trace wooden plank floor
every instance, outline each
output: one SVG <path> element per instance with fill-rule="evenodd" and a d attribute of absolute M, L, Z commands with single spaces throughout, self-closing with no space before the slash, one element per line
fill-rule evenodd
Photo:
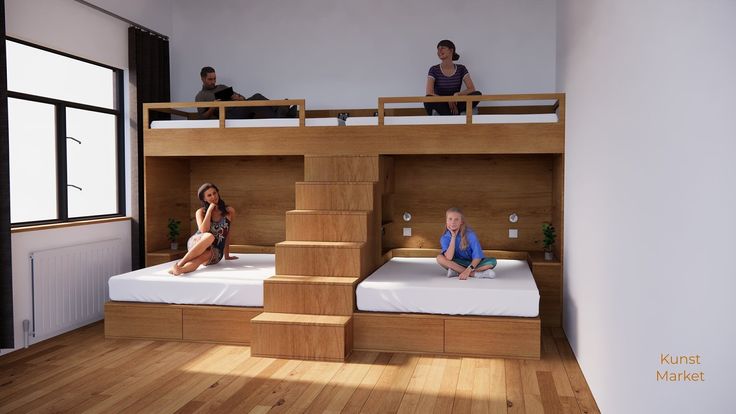
<path fill-rule="evenodd" d="M 134 340 L 105 340 L 101 322 L 0 357 L 0 413 L 90 412 L 95 413 L 213 413 L 387 413 L 595 413 L 599 411 L 562 330 L 542 330 L 542 360 L 536 361 L 449 357 L 392 353 L 354 352 L 346 363 L 304 361 L 251 357 L 249 346 Z"/>

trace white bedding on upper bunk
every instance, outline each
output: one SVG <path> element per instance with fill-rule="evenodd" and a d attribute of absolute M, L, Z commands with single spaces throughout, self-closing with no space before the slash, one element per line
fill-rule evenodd
<path fill-rule="evenodd" d="M 472 115 L 472 124 L 478 124 L 511 123 L 555 123 L 559 121 L 556 113 L 547 113 L 545 114 L 499 114 L 477 115 Z M 384 117 L 384 125 L 426 125 L 449 124 L 466 124 L 466 115 L 451 115 L 449 116 L 392 116 Z M 348 126 L 367 126 L 378 125 L 378 117 L 348 117 L 344 124 Z"/>
<path fill-rule="evenodd" d="M 215 265 L 204 267 L 182 276 L 174 276 L 167 273 L 174 261 L 111 277 L 109 283 L 110 299 L 116 301 L 205 305 L 245 306 L 256 307 L 263 306 L 263 280 L 275 275 L 275 254 L 234 254 L 240 258 L 236 260 L 223 260 Z"/>
<path fill-rule="evenodd" d="M 265 119 L 225 119 L 225 128 L 262 127 L 299 127 L 299 119 L 293 118 L 267 118 Z M 219 128 L 219 120 L 213 119 L 211 120 L 161 120 L 151 122 L 151 129 L 172 129 L 195 128 Z M 337 126 L 346 125 L 344 120 L 336 118 L 305 118 L 305 126 Z"/>
<path fill-rule="evenodd" d="M 446 272 L 436 262 L 436 258 L 393 258 L 358 285 L 356 292 L 357 308 L 362 311 L 422 313 L 436 314 L 535 317 L 539 314 L 539 292 L 527 262 L 522 260 L 498 260 L 495 279 L 482 279 L 470 278 L 466 280 L 446 277 Z"/>
<path fill-rule="evenodd" d="M 151 122 L 151 129 L 174 129 L 189 128 L 193 129 L 204 128 L 219 128 L 219 120 L 214 119 L 212 120 L 159 120 Z"/>
<path fill-rule="evenodd" d="M 388 116 L 384 117 L 384 125 L 423 125 L 446 124 L 466 124 L 466 115 L 452 115 L 450 116 Z M 378 117 L 348 117 L 346 121 L 345 120 L 347 126 L 367 126 L 378 125 Z"/>
<path fill-rule="evenodd" d="M 557 123 L 559 119 L 556 113 L 547 113 L 543 114 L 493 114 L 473 115 L 472 120 L 474 124 L 484 124 L 507 123 Z"/>

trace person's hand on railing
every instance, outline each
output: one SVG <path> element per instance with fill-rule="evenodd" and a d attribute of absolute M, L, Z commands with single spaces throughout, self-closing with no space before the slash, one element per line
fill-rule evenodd
<path fill-rule="evenodd" d="M 449 101 L 448 104 L 450 111 L 453 115 L 457 115 L 460 113 L 459 112 L 456 101 Z M 454 96 L 459 96 L 459 93 L 457 92 L 452 95 Z"/>

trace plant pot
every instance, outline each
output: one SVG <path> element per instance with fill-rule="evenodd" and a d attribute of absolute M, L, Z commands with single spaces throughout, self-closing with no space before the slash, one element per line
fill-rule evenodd
<path fill-rule="evenodd" d="M 550 261 L 554 260 L 554 253 L 551 251 L 545 251 L 544 254 L 544 259 L 548 261 Z"/>
<path fill-rule="evenodd" d="M 171 242 L 170 246 L 171 250 L 178 250 L 178 243 L 176 242 Z"/>

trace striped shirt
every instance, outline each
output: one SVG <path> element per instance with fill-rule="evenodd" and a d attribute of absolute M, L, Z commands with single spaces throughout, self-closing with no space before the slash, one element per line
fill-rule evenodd
<path fill-rule="evenodd" d="M 442 71 L 439 64 L 429 68 L 428 77 L 435 79 L 434 80 L 434 94 L 441 96 L 449 96 L 461 91 L 464 77 L 468 75 L 469 73 L 466 67 L 461 64 L 456 64 L 454 73 L 450 76 L 446 76 Z"/>

